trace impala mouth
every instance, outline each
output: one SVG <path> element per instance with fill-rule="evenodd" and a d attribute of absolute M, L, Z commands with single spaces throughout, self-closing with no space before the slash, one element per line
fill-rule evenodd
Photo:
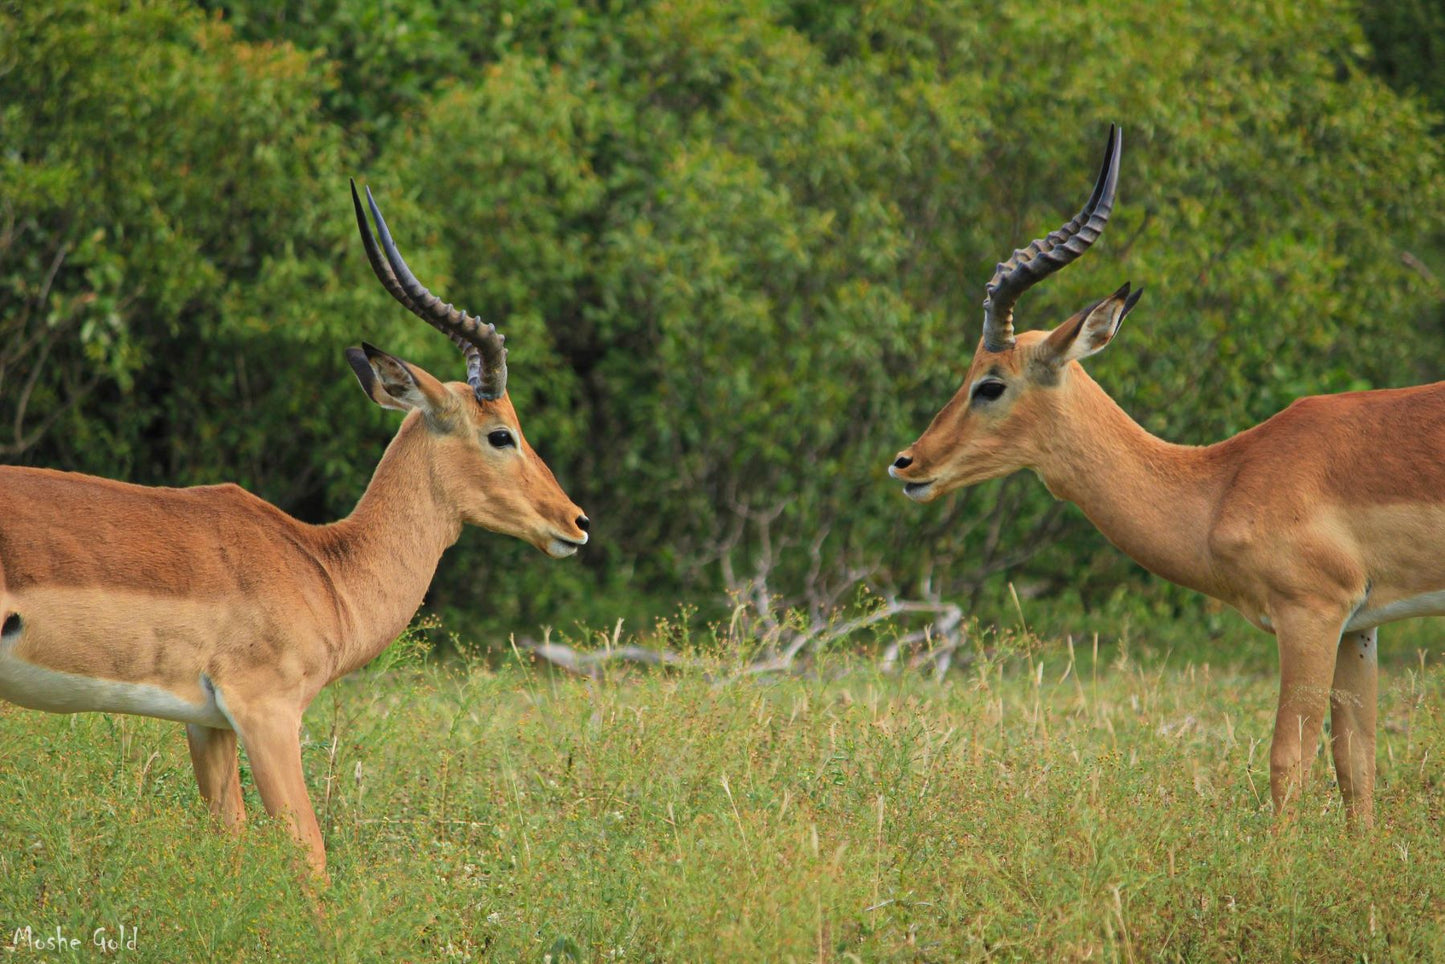
<path fill-rule="evenodd" d="M 561 537 L 553 536 L 548 543 L 545 550 L 550 557 L 558 559 L 569 557 L 576 554 L 578 550 L 584 546 L 588 540 L 588 536 L 584 533 L 580 541 Z"/>
<path fill-rule="evenodd" d="M 935 479 L 921 482 L 906 482 L 902 488 L 905 496 L 915 501 L 922 502 L 928 501 L 934 485 Z"/>
<path fill-rule="evenodd" d="M 928 501 L 930 492 L 936 479 L 932 479 L 920 481 L 911 481 L 903 478 L 903 472 L 907 470 L 913 461 L 913 457 L 901 456 L 898 461 L 888 467 L 888 473 L 891 478 L 904 482 L 903 492 L 909 498 L 919 502 Z"/>

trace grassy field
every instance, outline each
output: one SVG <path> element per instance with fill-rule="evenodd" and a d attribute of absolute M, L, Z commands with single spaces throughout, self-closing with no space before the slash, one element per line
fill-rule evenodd
<path fill-rule="evenodd" d="M 1267 751 L 1275 683 L 1270 673 L 1163 658 L 1143 663 L 1053 641 L 974 661 L 938 683 L 916 675 L 887 676 L 841 656 L 808 677 L 733 677 L 721 658 L 708 669 L 583 681 L 513 665 L 487 670 L 416 666 L 355 676 L 325 692 L 306 719 L 306 771 L 327 839 L 333 881 L 310 900 L 294 872 L 296 855 L 276 824 L 258 817 L 240 838 L 209 832 L 178 726 L 134 718 L 48 715 L 0 706 L 0 959 L 171 961 L 500 961 L 1445 960 L 1445 676 L 1435 655 L 1389 649 L 1382 687 L 1380 826 L 1370 837 L 1347 837 L 1326 760 L 1319 760 L 1301 818 L 1276 829 L 1269 813 Z M 79 949 L 49 950 L 57 930 Z M 121 945 L 105 952 L 92 943 L 96 931 Z"/>

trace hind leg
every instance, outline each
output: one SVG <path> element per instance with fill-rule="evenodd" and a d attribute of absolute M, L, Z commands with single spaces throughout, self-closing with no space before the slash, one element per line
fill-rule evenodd
<path fill-rule="evenodd" d="M 202 798 L 206 801 L 213 816 L 227 829 L 237 829 L 244 821 L 245 815 L 238 768 L 237 734 L 232 730 L 188 724 L 186 729 L 191 759 Z"/>
<path fill-rule="evenodd" d="M 1375 769 L 1378 671 L 1377 629 L 1343 634 L 1339 645 L 1331 694 L 1331 744 L 1338 782 L 1345 803 L 1347 824 L 1359 829 L 1369 829 L 1373 823 L 1373 797 Z"/>

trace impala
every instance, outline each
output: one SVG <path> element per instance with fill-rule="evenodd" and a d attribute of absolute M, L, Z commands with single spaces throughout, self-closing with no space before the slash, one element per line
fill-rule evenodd
<path fill-rule="evenodd" d="M 1076 259 L 1099 237 L 1113 208 L 1121 149 L 1121 135 L 1111 128 L 1104 164 L 1091 198 L 1077 217 L 1000 263 L 986 289 L 982 339 L 961 388 L 913 445 L 898 454 L 889 471 L 911 499 L 926 503 L 958 488 L 1025 468 L 1035 470 L 1054 497 L 1074 502 L 1112 543 L 1155 574 L 1233 605 L 1252 623 L 1277 637 L 1281 683 L 1269 761 L 1275 812 L 1286 813 L 1301 791 L 1330 707 L 1332 753 L 1349 823 L 1364 828 L 1373 824 L 1378 625 L 1406 617 L 1445 613 L 1445 384 L 1305 398 L 1251 429 L 1211 446 L 1174 445 L 1153 437 L 1121 410 L 1078 363 L 1108 345 L 1140 295 L 1127 284 L 1048 331 L 1013 332 L 1013 306 L 1026 289 Z"/>
<path fill-rule="evenodd" d="M 406 626 L 422 600 L 440 557 L 469 523 L 526 540 L 554 558 L 569 556 L 588 541 L 589 521 L 527 443 L 506 392 L 506 351 L 495 327 L 440 301 L 416 280 L 399 253 L 368 189 L 367 198 L 385 256 L 372 235 L 353 181 L 352 197 L 368 260 L 384 287 L 405 307 L 447 335 L 466 357 L 467 381 L 444 383 L 417 367 L 367 345 L 345 352 L 364 392 L 379 406 L 407 413 L 351 516 L 330 525 L 307 525 L 234 485 L 156 489 L 47 469 L 0 467 L 0 697 L 28 708 L 57 712 L 98 711 L 140 714 L 184 723 L 200 793 L 219 822 L 233 828 L 244 820 L 236 741 L 245 747 L 257 789 L 268 812 L 285 819 L 318 874 L 325 873 L 325 849 L 303 777 L 299 733 L 303 712 L 324 685 L 366 664 Z"/>

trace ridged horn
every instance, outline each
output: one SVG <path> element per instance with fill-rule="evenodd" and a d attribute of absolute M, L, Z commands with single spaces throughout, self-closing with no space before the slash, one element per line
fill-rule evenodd
<path fill-rule="evenodd" d="M 1104 160 L 1094 189 L 1084 208 L 1071 220 L 1055 231 L 1021 249 L 1015 250 L 1009 260 L 999 264 L 985 291 L 983 337 L 985 348 L 990 351 L 1003 351 L 1014 345 L 1013 308 L 1021 294 L 1036 283 L 1077 259 L 1102 233 L 1113 208 L 1122 146 L 1122 130 L 1111 124 Z"/>
<path fill-rule="evenodd" d="M 368 206 L 380 237 L 380 247 L 367 221 L 355 183 L 352 178 L 351 189 L 357 221 L 369 263 L 386 290 L 410 311 L 445 334 L 464 354 L 467 364 L 467 380 L 478 400 L 495 400 L 505 394 L 507 373 L 504 339 L 494 326 L 446 303 L 432 293 L 415 278 L 397 249 L 385 221 L 368 188 L 366 192 Z"/>

